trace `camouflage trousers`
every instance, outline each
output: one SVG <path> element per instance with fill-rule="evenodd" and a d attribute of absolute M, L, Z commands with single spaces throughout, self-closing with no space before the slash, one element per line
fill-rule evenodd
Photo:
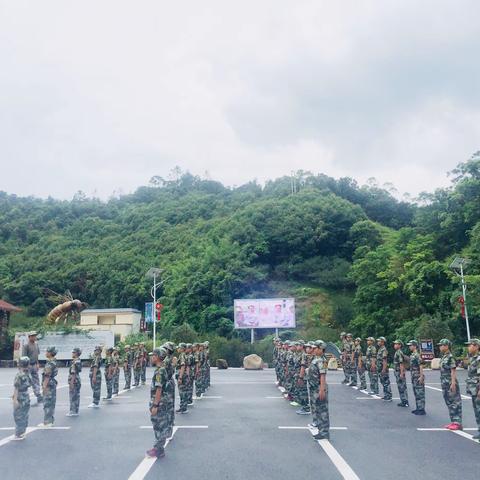
<path fill-rule="evenodd" d="M 345 368 L 347 380 L 349 382 L 353 382 L 351 383 L 356 384 L 356 373 L 353 365 L 350 359 L 345 360 Z"/>
<path fill-rule="evenodd" d="M 94 379 L 91 375 L 90 378 L 90 384 L 92 389 L 93 397 L 93 403 L 97 405 L 98 405 L 100 401 L 101 391 L 101 375 L 99 371 L 98 372 L 95 378 L 95 382 L 94 384 Z"/>
<path fill-rule="evenodd" d="M 113 377 L 113 394 L 118 394 L 119 390 L 119 384 L 120 374 L 119 370 L 117 371 L 116 371 Z"/>
<path fill-rule="evenodd" d="M 420 376 L 418 375 L 412 374 L 412 385 L 416 403 L 416 410 L 425 410 L 425 384 L 420 382 Z"/>
<path fill-rule="evenodd" d="M 201 395 L 203 392 L 203 385 L 201 375 L 199 371 L 199 373 L 195 379 L 195 392 L 197 396 Z"/>
<path fill-rule="evenodd" d="M 146 381 L 146 371 L 147 367 L 146 362 L 142 365 L 141 372 L 141 381 L 142 385 L 144 385 Z"/>
<path fill-rule="evenodd" d="M 477 395 L 472 395 L 472 404 L 479 432 L 480 432 L 480 400 Z"/>
<path fill-rule="evenodd" d="M 134 368 L 134 385 L 137 386 L 139 385 L 140 381 L 141 371 L 141 367 L 138 367 Z"/>
<path fill-rule="evenodd" d="M 379 380 L 383 388 L 383 392 L 385 400 L 386 399 L 391 399 L 392 395 L 390 379 L 388 369 L 386 373 L 378 372 Z"/>
<path fill-rule="evenodd" d="M 106 384 L 107 394 L 106 398 L 108 398 L 108 399 L 112 398 L 113 388 L 113 378 L 114 380 L 113 374 L 110 378 L 105 372 L 105 380 Z"/>
<path fill-rule="evenodd" d="M 373 393 L 378 395 L 379 391 L 378 374 L 376 370 L 372 371 L 370 366 L 366 368 L 368 368 L 368 372 L 370 387 L 370 389 Z"/>
<path fill-rule="evenodd" d="M 456 422 L 460 424 L 462 423 L 462 403 L 461 396 L 459 388 L 458 381 L 456 383 L 456 392 L 452 393 L 450 390 L 450 383 L 442 382 L 442 387 L 443 397 L 448 409 L 451 422 Z"/>
<path fill-rule="evenodd" d="M 18 407 L 14 409 L 13 413 L 15 424 L 15 435 L 19 436 L 25 433 L 27 428 L 28 424 L 30 405 L 30 399 L 28 395 L 24 396 L 19 396 L 18 401 Z"/>
<path fill-rule="evenodd" d="M 192 403 L 193 401 L 193 394 L 194 384 L 194 380 L 192 375 L 190 375 L 186 378 L 188 378 L 187 385 L 187 393 L 188 403 Z"/>
<path fill-rule="evenodd" d="M 348 370 L 347 367 L 346 362 L 347 362 L 345 358 L 342 353 L 341 359 L 342 361 L 342 367 L 344 374 L 345 379 L 344 377 L 343 383 L 347 383 L 349 380 Z"/>
<path fill-rule="evenodd" d="M 328 391 L 326 391 L 326 396 L 325 400 L 320 400 L 318 397 L 318 390 L 315 393 L 315 398 L 312 403 L 314 403 L 314 410 L 312 411 L 314 424 L 316 425 L 318 429 L 320 434 L 327 436 L 329 435 L 330 422 L 329 420 L 328 397 Z"/>
<path fill-rule="evenodd" d="M 124 367 L 125 389 L 130 389 L 131 387 L 131 379 L 132 371 L 131 366 L 127 366 L 129 367 Z"/>
<path fill-rule="evenodd" d="M 352 379 L 353 385 L 357 385 L 357 374 L 360 381 L 360 387 L 363 391 L 367 388 L 365 371 L 365 367 L 364 366 L 358 367 L 358 364 L 353 366 L 353 374 Z"/>
<path fill-rule="evenodd" d="M 408 394 L 406 378 L 405 375 L 402 379 L 400 372 L 401 371 L 395 371 L 395 377 L 400 398 L 401 403 L 408 403 Z"/>
<path fill-rule="evenodd" d="M 298 378 L 297 378 L 296 382 L 296 386 L 295 399 L 302 407 L 302 409 L 307 410 L 309 409 L 309 400 L 307 383 L 304 379 Z"/>
<path fill-rule="evenodd" d="M 56 402 L 56 383 L 54 384 L 49 384 L 47 388 L 43 393 L 44 401 L 43 407 L 44 411 L 44 424 L 50 423 L 54 423 L 54 417 Z"/>
<path fill-rule="evenodd" d="M 73 413 L 78 414 L 79 410 L 81 384 L 79 380 L 72 385 L 70 385 L 69 390 L 70 409 L 70 413 Z"/>
<path fill-rule="evenodd" d="M 173 434 L 173 428 L 175 421 L 175 383 L 173 377 L 169 382 L 168 391 L 166 399 L 167 412 L 166 412 L 168 424 L 168 437 L 171 437 Z"/>
<path fill-rule="evenodd" d="M 188 408 L 189 398 L 189 387 L 188 389 L 189 380 L 187 376 L 184 376 L 181 382 L 178 386 L 179 395 L 180 399 L 180 409 L 185 410 Z"/>
<path fill-rule="evenodd" d="M 151 421 L 153 428 L 155 439 L 154 448 L 160 451 L 164 448 L 167 438 L 169 438 L 169 427 L 167 411 L 164 405 L 161 404 L 158 408 L 156 415 L 151 415 Z"/>
<path fill-rule="evenodd" d="M 38 399 L 41 399 L 42 397 L 40 389 L 40 384 L 37 365 L 36 364 L 34 365 L 29 365 L 29 369 L 28 370 L 32 385 L 32 388 L 35 395 Z"/>

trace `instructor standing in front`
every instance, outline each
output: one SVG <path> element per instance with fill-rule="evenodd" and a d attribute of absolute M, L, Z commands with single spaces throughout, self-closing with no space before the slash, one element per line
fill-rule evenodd
<path fill-rule="evenodd" d="M 39 359 L 40 350 L 37 341 L 37 331 L 32 331 L 28 333 L 28 341 L 23 347 L 22 357 L 23 356 L 29 357 L 29 363 L 28 372 L 31 379 L 32 387 L 38 403 L 43 403 L 43 398 L 41 392 L 38 372 L 39 368 L 38 357 Z"/>

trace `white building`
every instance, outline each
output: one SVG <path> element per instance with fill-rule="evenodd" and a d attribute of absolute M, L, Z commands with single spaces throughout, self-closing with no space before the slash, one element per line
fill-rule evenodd
<path fill-rule="evenodd" d="M 114 333 L 116 341 L 123 341 L 128 334 L 140 333 L 140 323 L 142 314 L 139 310 L 127 308 L 119 308 L 117 309 L 87 309 L 81 312 L 81 315 L 79 328 L 87 330 L 109 330 Z"/>

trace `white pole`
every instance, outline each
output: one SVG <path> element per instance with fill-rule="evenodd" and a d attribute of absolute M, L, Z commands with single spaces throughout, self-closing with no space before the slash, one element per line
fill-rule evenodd
<path fill-rule="evenodd" d="M 156 347 L 156 318 L 157 314 L 156 309 L 156 274 L 154 271 L 153 276 L 154 281 L 153 290 L 153 349 L 157 348 Z"/>
<path fill-rule="evenodd" d="M 252 327 L 251 332 L 251 343 L 253 346 L 254 342 L 254 330 Z"/>
<path fill-rule="evenodd" d="M 279 337 L 278 328 L 275 328 L 275 337 L 278 338 Z"/>
<path fill-rule="evenodd" d="M 464 308 L 466 325 L 467 333 L 467 341 L 470 341 L 470 332 L 468 315 L 466 297 L 466 285 L 464 279 L 463 268 L 463 264 L 460 264 L 461 280 L 462 284 L 462 288 L 464 303 Z"/>

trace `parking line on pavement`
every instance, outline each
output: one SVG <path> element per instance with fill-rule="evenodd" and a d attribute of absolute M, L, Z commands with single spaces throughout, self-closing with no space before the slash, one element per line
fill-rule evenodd
<path fill-rule="evenodd" d="M 128 480 L 143 480 L 154 464 L 158 458 L 145 457 L 140 463 L 135 470 L 129 477 Z M 166 440 L 165 449 L 173 438 L 178 429 L 195 429 L 202 428 L 200 429 L 208 428 L 208 426 L 173 426 L 172 436 Z M 152 429 L 152 426 L 141 426 L 138 428 L 145 429 Z"/>
<path fill-rule="evenodd" d="M 339 472 L 345 480 L 360 480 L 354 471 L 333 446 L 327 438 L 322 440 L 317 440 L 318 444 L 319 444 L 335 466 Z"/>
<path fill-rule="evenodd" d="M 282 429 L 286 429 L 291 430 L 289 429 L 296 430 L 296 429 L 303 430 L 309 430 L 311 431 L 310 427 L 306 426 L 280 426 L 277 428 Z M 330 427 L 330 430 L 346 430 L 349 428 L 347 427 Z"/>
<path fill-rule="evenodd" d="M 68 430 L 72 427 L 27 427 L 25 434 L 26 435 L 38 430 Z M 14 440 L 15 436 L 16 435 L 12 435 L 7 437 L 0 440 L 0 447 L 5 445 L 9 443 Z M 16 428 L 12 427 L 6 427 L 1 429 L 4 430 L 10 429 L 13 430 Z"/>
<path fill-rule="evenodd" d="M 425 389 L 426 388 L 433 390 L 438 391 L 443 393 L 442 389 L 436 387 L 428 386 L 430 385 L 425 385 Z M 461 394 L 461 398 L 464 400 L 471 400 L 471 398 L 465 395 Z"/>
<path fill-rule="evenodd" d="M 456 434 L 472 441 L 476 443 L 479 443 L 479 441 L 473 438 L 473 434 L 472 436 L 464 431 L 476 431 L 479 429 L 477 428 L 464 428 L 462 432 L 462 430 L 449 430 L 445 428 L 417 428 L 418 431 L 437 431 L 450 432 Z"/>

